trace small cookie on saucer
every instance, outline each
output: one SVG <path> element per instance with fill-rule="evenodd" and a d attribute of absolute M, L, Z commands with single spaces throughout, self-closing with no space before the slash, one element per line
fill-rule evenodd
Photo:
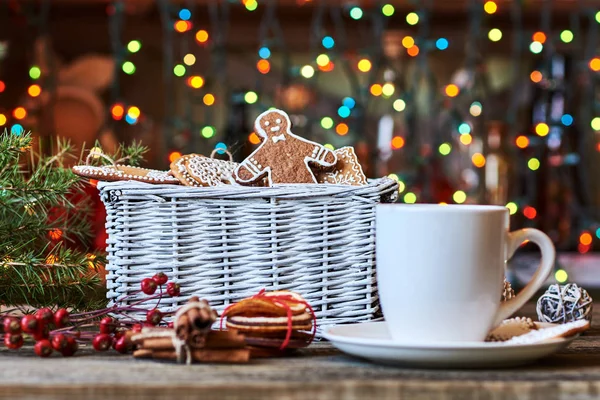
<path fill-rule="evenodd" d="M 171 172 L 176 177 L 186 186 L 203 187 L 226 185 L 233 183 L 232 174 L 238 164 L 234 162 L 207 157 L 196 154 L 191 154 L 183 156 L 171 163 Z"/>
<path fill-rule="evenodd" d="M 359 186 L 367 184 L 367 180 L 360 163 L 356 155 L 353 147 L 343 147 L 333 151 L 337 158 L 337 162 L 333 170 L 328 172 L 320 171 L 316 173 L 318 183 L 338 184 Z"/>
<path fill-rule="evenodd" d="M 505 320 L 497 327 L 489 333 L 486 339 L 487 342 L 501 342 L 509 340 L 514 337 L 523 335 L 537 329 L 536 325 L 530 318 L 520 317 L 517 317 Z"/>
<path fill-rule="evenodd" d="M 98 166 L 81 165 L 72 167 L 72 170 L 76 175 L 87 178 L 103 181 L 123 181 L 130 180 L 158 184 L 180 184 L 179 180 L 170 174 L 170 171 L 162 171 L 129 166 L 107 166 Z"/>
<path fill-rule="evenodd" d="M 514 337 L 502 343 L 507 345 L 522 344 L 531 344 L 553 339 L 569 337 L 587 330 L 590 326 L 590 322 L 586 320 L 579 320 L 563 324 L 534 330 L 533 330 L 526 334 Z"/>

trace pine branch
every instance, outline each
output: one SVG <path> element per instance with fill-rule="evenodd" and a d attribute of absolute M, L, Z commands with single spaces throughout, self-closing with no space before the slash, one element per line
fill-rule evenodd
<path fill-rule="evenodd" d="M 39 306 L 53 305 L 85 308 L 105 302 L 99 275 L 95 272 L 104 264 L 104 259 L 98 255 L 71 249 L 69 245 L 86 243 L 91 236 L 89 220 L 91 209 L 88 199 L 82 193 L 83 186 L 78 177 L 69 169 L 63 167 L 65 158 L 70 157 L 71 147 L 67 141 L 57 140 L 51 156 L 42 156 L 31 149 L 31 137 L 29 133 L 18 136 L 4 132 L 0 137 L 0 226 L 0 300 L 3 304 Z"/>

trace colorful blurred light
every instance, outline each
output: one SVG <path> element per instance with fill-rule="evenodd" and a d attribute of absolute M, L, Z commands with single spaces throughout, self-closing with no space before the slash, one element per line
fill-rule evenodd
<path fill-rule="evenodd" d="M 573 117 L 569 114 L 564 114 L 561 118 L 561 120 L 562 124 L 566 126 L 570 126 L 572 125 L 574 121 Z"/>
<path fill-rule="evenodd" d="M 127 50 L 131 53 L 137 53 L 141 48 L 141 42 L 138 40 L 131 40 L 127 45 Z"/>
<path fill-rule="evenodd" d="M 208 106 L 212 106 L 215 102 L 215 97 L 213 94 L 209 93 L 208 93 L 204 95 L 203 100 L 204 104 Z"/>
<path fill-rule="evenodd" d="M 186 65 L 190 66 L 194 65 L 196 61 L 196 58 L 193 54 L 189 53 L 184 56 L 183 60 Z"/>
<path fill-rule="evenodd" d="M 409 204 L 413 204 L 416 203 L 417 199 L 417 198 L 416 194 L 409 192 L 405 194 L 403 198 L 405 203 Z"/>
<path fill-rule="evenodd" d="M 183 33 L 191 29 L 192 27 L 192 23 L 189 21 L 179 20 L 175 22 L 174 27 L 175 30 L 180 33 Z"/>
<path fill-rule="evenodd" d="M 445 92 L 448 97 L 455 97 L 459 94 L 460 90 L 457 85 L 453 84 L 450 84 L 445 87 Z"/>
<path fill-rule="evenodd" d="M 27 116 L 27 112 L 25 108 L 23 107 L 18 107 L 13 110 L 13 117 L 18 120 L 22 120 L 23 119 Z"/>
<path fill-rule="evenodd" d="M 372 65 L 371 61 L 365 58 L 360 60 L 357 65 L 358 69 L 362 72 L 367 72 L 371 70 L 372 66 Z"/>
<path fill-rule="evenodd" d="M 535 126 L 535 130 L 536 134 L 542 137 L 548 135 L 549 131 L 549 126 L 545 123 L 539 123 Z"/>
<path fill-rule="evenodd" d="M 134 72 L 135 74 L 136 69 L 135 65 L 130 61 L 126 61 L 122 64 L 122 68 L 123 72 L 129 75 L 132 75 Z"/>
<path fill-rule="evenodd" d="M 493 1 L 489 0 L 491 1 L 486 1 L 484 5 L 484 11 L 488 14 L 494 14 L 497 10 L 497 4 Z"/>
<path fill-rule="evenodd" d="M 535 54 L 540 54 L 543 49 L 543 44 L 537 41 L 535 41 L 530 44 L 530 51 Z"/>
<path fill-rule="evenodd" d="M 209 37 L 209 35 L 207 31 L 205 30 L 200 30 L 196 32 L 195 39 L 200 43 L 205 43 L 208 41 Z"/>
<path fill-rule="evenodd" d="M 334 47 L 335 43 L 334 39 L 330 36 L 325 36 L 324 38 L 323 36 L 322 43 L 323 47 L 327 49 L 330 49 Z"/>
<path fill-rule="evenodd" d="M 124 114 L 124 107 L 120 104 L 114 104 L 111 109 L 111 113 L 113 117 L 113 119 L 117 120 L 121 120 L 123 118 Z"/>
<path fill-rule="evenodd" d="M 530 74 L 530 78 L 532 82 L 537 83 L 541 82 L 543 78 L 543 76 L 541 72 L 536 70 Z"/>
<path fill-rule="evenodd" d="M 398 112 L 402 112 L 406 107 L 406 102 L 402 99 L 398 99 L 394 101 L 393 106 L 394 110 Z"/>
<path fill-rule="evenodd" d="M 201 131 L 201 135 L 205 138 L 210 138 L 214 136 L 216 132 L 216 130 L 214 127 L 210 126 L 204 126 Z"/>
<path fill-rule="evenodd" d="M 470 114 L 475 117 L 478 117 L 482 112 L 482 104 L 479 102 L 476 101 L 472 103 L 469 109 Z"/>
<path fill-rule="evenodd" d="M 565 43 L 570 43 L 574 39 L 574 35 L 572 31 L 568 30 L 563 30 L 560 35 L 561 40 Z"/>
<path fill-rule="evenodd" d="M 330 129 L 333 127 L 334 123 L 333 119 L 329 117 L 325 117 L 321 119 L 321 126 L 325 129 Z"/>
<path fill-rule="evenodd" d="M 257 68 L 259 72 L 263 74 L 267 74 L 270 70 L 270 63 L 269 61 L 265 59 L 262 59 L 257 62 Z"/>
<path fill-rule="evenodd" d="M 361 8 L 357 6 L 355 6 L 351 8 L 349 14 L 352 19 L 357 20 L 361 19 L 363 15 L 363 12 Z"/>
<path fill-rule="evenodd" d="M 260 137 L 254 132 L 252 132 L 249 136 L 249 140 L 251 144 L 256 145 L 261 143 Z"/>
<path fill-rule="evenodd" d="M 407 49 L 408 49 L 414 46 L 415 44 L 414 38 L 410 36 L 405 36 L 402 40 L 402 45 Z"/>
<path fill-rule="evenodd" d="M 244 95 L 244 99 L 246 103 L 251 104 L 253 104 L 257 102 L 258 100 L 258 96 L 256 92 L 250 91 Z"/>
<path fill-rule="evenodd" d="M 41 74 L 41 69 L 37 66 L 32 66 L 29 71 L 29 75 L 31 79 L 35 80 L 40 78 Z"/>
<path fill-rule="evenodd" d="M 392 16 L 394 14 L 395 10 L 394 6 L 390 4 L 386 4 L 382 6 L 382 14 L 388 17 Z"/>
<path fill-rule="evenodd" d="M 533 42 L 538 42 L 542 44 L 544 44 L 545 43 L 547 38 L 545 33 L 541 32 L 538 31 L 533 34 L 532 39 Z"/>
<path fill-rule="evenodd" d="M 496 28 L 492 28 L 488 33 L 488 37 L 490 41 L 496 42 L 500 41 L 502 38 L 502 32 L 500 29 Z"/>
<path fill-rule="evenodd" d="M 178 15 L 181 20 L 189 20 L 191 17 L 191 11 L 189 10 L 190 9 L 184 8 L 180 10 Z"/>
<path fill-rule="evenodd" d="M 204 80 L 202 77 L 198 76 L 192 76 L 188 78 L 188 85 L 193 88 L 196 89 L 202 88 L 204 84 Z"/>
<path fill-rule="evenodd" d="M 177 151 L 174 151 L 169 154 L 168 158 L 171 163 L 177 160 L 182 157 L 182 153 Z"/>
<path fill-rule="evenodd" d="M 521 135 L 516 138 L 516 146 L 522 149 L 523 149 L 528 147 L 530 142 L 528 138 L 525 136 Z"/>
<path fill-rule="evenodd" d="M 523 214 L 526 218 L 531 219 L 535 219 L 536 215 L 537 217 L 537 212 L 535 208 L 530 206 L 526 206 L 523 210 Z"/>
<path fill-rule="evenodd" d="M 374 96 L 381 96 L 382 94 L 382 85 L 378 84 L 372 84 L 370 88 L 370 93 Z"/>
<path fill-rule="evenodd" d="M 435 44 L 437 49 L 441 50 L 445 50 L 448 48 L 449 44 L 448 40 L 445 38 L 441 38 L 437 39 Z"/>
<path fill-rule="evenodd" d="M 539 169 L 540 165 L 540 161 L 536 158 L 532 158 L 528 160 L 528 168 L 533 171 L 535 171 Z"/>
<path fill-rule="evenodd" d="M 454 202 L 458 204 L 461 204 L 465 202 L 467 198 L 467 196 L 465 192 L 461 190 L 457 190 L 459 191 L 454 192 L 453 197 Z"/>
<path fill-rule="evenodd" d="M 41 88 L 39 85 L 35 84 L 34 85 L 30 85 L 28 89 L 28 94 L 32 97 L 38 97 L 41 93 Z"/>
<path fill-rule="evenodd" d="M 349 131 L 349 128 L 347 124 L 343 123 L 339 123 L 336 127 L 336 133 L 341 136 L 345 136 Z"/>
<path fill-rule="evenodd" d="M 400 149 L 405 146 L 405 141 L 403 137 L 399 136 L 396 136 L 392 139 L 391 144 L 392 149 Z"/>
<path fill-rule="evenodd" d="M 468 145 L 472 143 L 472 136 L 469 134 L 465 134 L 467 135 L 460 135 L 459 139 L 462 144 L 464 145 Z"/>
<path fill-rule="evenodd" d="M 514 215 L 518 210 L 518 208 L 517 204 L 513 202 L 508 202 L 510 203 L 507 203 L 506 207 L 509 211 L 510 216 L 511 215 Z"/>
<path fill-rule="evenodd" d="M 410 25 L 414 25 L 418 24 L 419 20 L 419 16 L 417 13 L 413 12 L 410 13 L 406 15 L 406 22 Z"/>
<path fill-rule="evenodd" d="M 315 71 L 313 67 L 309 65 L 306 65 L 301 68 L 300 73 L 303 77 L 309 79 L 313 77 L 315 73 Z"/>
<path fill-rule="evenodd" d="M 442 143 L 439 147 L 438 149 L 439 153 L 445 156 L 446 155 L 450 154 L 452 148 L 450 144 L 448 143 Z"/>
<path fill-rule="evenodd" d="M 486 160 L 484 155 L 480 153 L 476 153 L 472 155 L 471 159 L 474 166 L 478 168 L 485 166 Z"/>

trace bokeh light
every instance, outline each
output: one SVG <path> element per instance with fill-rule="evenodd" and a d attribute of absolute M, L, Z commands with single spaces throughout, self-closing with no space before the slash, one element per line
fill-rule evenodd
<path fill-rule="evenodd" d="M 262 59 L 257 62 L 257 68 L 259 72 L 263 74 L 267 74 L 270 70 L 270 63 L 269 61 L 265 59 Z"/>
<path fill-rule="evenodd" d="M 449 97 L 455 97 L 459 94 L 460 90 L 457 85 L 453 84 L 450 84 L 445 87 L 445 94 Z"/>
<path fill-rule="evenodd" d="M 568 274 L 565 270 L 561 269 L 558 269 L 555 273 L 555 280 L 559 283 L 565 283 L 568 279 Z"/>
<path fill-rule="evenodd" d="M 540 83 L 538 82 L 542 81 L 543 77 L 542 73 L 540 71 L 534 70 L 530 75 L 530 77 L 531 81 L 535 83 Z"/>
<path fill-rule="evenodd" d="M 449 44 L 448 40 L 445 38 L 440 38 L 436 40 L 436 48 L 440 50 L 445 50 L 448 48 Z"/>
<path fill-rule="evenodd" d="M 372 64 L 370 60 L 366 59 L 361 59 L 358 63 L 357 65 L 358 69 L 362 72 L 367 72 L 371 70 L 372 66 Z"/>
<path fill-rule="evenodd" d="M 392 149 L 400 149 L 405 146 L 405 141 L 403 137 L 399 136 L 396 136 L 392 139 L 391 144 Z"/>
<path fill-rule="evenodd" d="M 141 48 L 141 42 L 138 40 L 131 40 L 127 45 L 127 50 L 131 53 L 137 53 Z"/>
<path fill-rule="evenodd" d="M 40 78 L 41 74 L 41 69 L 37 66 L 32 66 L 29 71 L 29 75 L 31 79 L 35 80 Z"/>
<path fill-rule="evenodd" d="M 398 112 L 402 112 L 406 108 L 406 104 L 404 100 L 402 99 L 398 99 L 394 101 L 393 106 L 394 110 Z"/>
<path fill-rule="evenodd" d="M 535 126 L 535 130 L 536 134 L 542 137 L 547 136 L 549 132 L 549 126 L 545 123 L 539 123 Z"/>
<path fill-rule="evenodd" d="M 345 136 L 349 131 L 349 128 L 347 124 L 343 123 L 339 123 L 336 127 L 336 133 L 341 136 Z"/>
<path fill-rule="evenodd" d="M 574 35 L 572 31 L 568 30 L 563 30 L 560 35 L 560 39 L 565 43 L 570 43 L 574 39 Z"/>
<path fill-rule="evenodd" d="M 462 144 L 465 145 L 470 145 L 472 142 L 472 136 L 469 134 L 465 134 L 467 135 L 460 135 L 459 139 Z"/>
<path fill-rule="evenodd" d="M 196 61 L 196 58 L 193 54 L 189 53 L 184 56 L 183 60 L 186 65 L 190 66 L 194 65 Z"/>
<path fill-rule="evenodd" d="M 130 61 L 127 61 L 122 64 L 122 68 L 123 72 L 129 75 L 132 75 L 134 72 L 135 74 L 136 69 L 135 65 Z"/>
<path fill-rule="evenodd" d="M 438 149 L 439 153 L 445 156 L 446 155 L 450 154 L 452 148 L 450 144 L 448 143 L 442 143 L 439 147 Z"/>
<path fill-rule="evenodd" d="M 508 202 L 510 203 L 507 203 L 506 207 L 509 211 L 510 216 L 511 215 L 514 215 L 518 210 L 518 208 L 517 204 L 513 202 Z"/>
<path fill-rule="evenodd" d="M 406 15 L 406 22 L 410 25 L 414 25 L 418 24 L 419 20 L 419 17 L 417 13 L 413 12 L 410 13 Z"/>
<path fill-rule="evenodd" d="M 321 126 L 325 129 L 330 129 L 333 127 L 334 123 L 333 119 L 329 117 L 325 117 L 321 119 Z"/>
<path fill-rule="evenodd" d="M 469 111 L 472 116 L 477 117 L 481 115 L 482 111 L 482 104 L 479 102 L 476 101 L 472 103 L 469 109 Z"/>
<path fill-rule="evenodd" d="M 301 68 L 300 73 L 303 77 L 309 79 L 313 77 L 315 73 L 315 71 L 313 67 L 309 65 L 306 65 Z"/>
<path fill-rule="evenodd" d="M 497 10 L 497 4 L 493 1 L 489 0 L 491 1 L 486 1 L 484 5 L 484 11 L 488 14 L 494 14 Z"/>
<path fill-rule="evenodd" d="M 213 94 L 209 93 L 208 93 L 204 95 L 203 99 L 203 103 L 208 106 L 212 106 L 215 102 L 215 97 Z"/>
<path fill-rule="evenodd" d="M 523 210 L 523 215 L 528 219 L 535 219 L 536 215 L 537 217 L 537 212 L 535 208 L 530 206 L 526 206 Z"/>
<path fill-rule="evenodd" d="M 22 120 L 23 119 L 27 116 L 27 112 L 25 108 L 23 107 L 18 107 L 13 110 L 13 117 L 18 120 Z"/>
<path fill-rule="evenodd" d="M 466 201 L 467 197 L 466 193 L 464 191 L 460 190 L 459 190 L 455 192 L 454 191 L 453 198 L 454 202 L 458 204 L 462 204 Z"/>
<path fill-rule="evenodd" d="M 522 149 L 523 149 L 528 147 L 530 142 L 528 138 L 526 137 L 527 136 L 521 135 L 517 137 L 515 141 L 517 146 L 518 147 Z"/>
<path fill-rule="evenodd" d="M 474 153 L 471 158 L 473 165 L 478 168 L 485 166 L 486 160 L 484 155 L 480 153 Z"/>
<path fill-rule="evenodd" d="M 216 129 L 212 126 L 204 126 L 201 131 L 201 135 L 205 138 L 210 138 L 214 136 L 216 132 Z"/>
<path fill-rule="evenodd" d="M 41 93 L 41 88 L 39 85 L 35 84 L 34 85 L 30 85 L 28 89 L 28 94 L 32 97 L 38 97 Z"/>
<path fill-rule="evenodd" d="M 500 29 L 496 28 L 492 28 L 488 33 L 488 37 L 491 41 L 496 42 L 500 41 L 502 38 L 502 32 Z"/>
<path fill-rule="evenodd" d="M 253 104 L 257 102 L 258 100 L 258 96 L 256 92 L 250 91 L 246 93 L 244 97 L 245 102 L 249 104 Z"/>
<path fill-rule="evenodd" d="M 361 8 L 357 6 L 355 6 L 351 8 L 349 14 L 352 19 L 358 20 L 362 18 L 363 14 L 363 12 Z"/>
<path fill-rule="evenodd" d="M 404 196 L 403 198 L 404 202 L 408 204 L 412 204 L 416 203 L 417 199 L 417 195 L 411 192 L 407 192 Z"/>
<path fill-rule="evenodd" d="M 382 6 L 382 14 L 388 17 L 392 16 L 394 14 L 395 10 L 394 6 L 390 4 L 386 4 Z"/>
<path fill-rule="evenodd" d="M 208 41 L 209 37 L 209 33 L 205 30 L 200 30 L 196 32 L 195 39 L 200 43 L 205 43 Z"/>
<path fill-rule="evenodd" d="M 373 84 L 370 88 L 370 93 L 374 96 L 381 96 L 383 91 L 382 90 L 382 85 L 378 84 Z"/>
<path fill-rule="evenodd" d="M 533 171 L 535 171 L 539 169 L 540 165 L 540 161 L 536 158 L 532 158 L 528 160 L 528 168 Z"/>

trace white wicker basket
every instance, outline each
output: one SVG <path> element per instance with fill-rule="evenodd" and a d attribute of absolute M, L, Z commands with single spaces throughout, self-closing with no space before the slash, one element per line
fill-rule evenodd
<path fill-rule="evenodd" d="M 331 324 L 371 320 L 380 316 L 375 271 L 375 207 L 377 203 L 394 201 L 397 196 L 397 183 L 387 178 L 371 181 L 365 186 L 319 185 L 280 185 L 268 188 L 229 186 L 202 188 L 168 185 L 154 185 L 130 181 L 124 182 L 100 183 L 98 187 L 107 211 L 108 253 L 107 278 L 108 299 L 113 303 L 126 295 L 138 291 L 141 279 L 163 272 L 182 286 L 180 298 L 164 298 L 159 304 L 162 311 L 174 311 L 193 294 L 205 299 L 219 312 L 229 304 L 257 293 L 260 289 L 275 290 L 287 289 L 299 292 L 314 308 L 321 328 Z M 125 302 L 129 304 L 145 296 L 140 295 Z"/>

